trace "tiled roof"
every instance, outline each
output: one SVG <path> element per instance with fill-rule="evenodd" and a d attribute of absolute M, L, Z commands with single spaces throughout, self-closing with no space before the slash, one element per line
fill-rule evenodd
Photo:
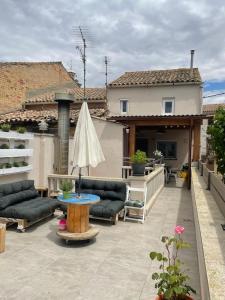
<path fill-rule="evenodd" d="M 225 110 L 225 103 L 222 103 L 218 104 L 209 104 L 203 105 L 203 114 L 212 115 L 210 114 L 215 114 L 216 110 L 220 107 L 224 108 Z"/>
<path fill-rule="evenodd" d="M 30 98 L 25 101 L 25 104 L 30 104 L 53 103 L 55 98 L 55 91 L 49 91 L 51 92 L 44 93 L 40 95 L 36 96 Z M 86 99 L 89 101 L 96 101 L 101 100 L 106 101 L 106 92 L 105 88 L 86 88 Z M 76 87 L 78 88 L 69 88 L 61 89 L 61 92 L 69 93 L 70 94 L 74 94 L 74 97 L 76 101 L 83 101 L 83 88 L 82 88 Z"/>
<path fill-rule="evenodd" d="M 10 62 L 6 63 L 0 62 L 0 113 L 9 111 L 16 108 L 20 109 L 23 101 L 26 99 L 26 92 L 31 89 L 36 89 L 45 88 L 51 86 L 61 85 L 67 83 L 74 83 L 74 81 L 66 70 L 61 62 Z"/>
<path fill-rule="evenodd" d="M 56 121 L 58 118 L 58 112 L 57 108 L 52 108 L 54 109 L 42 110 L 19 110 L 9 113 L 0 115 L 0 123 L 9 122 L 39 122 L 44 119 L 48 121 Z M 106 114 L 106 110 L 104 109 L 93 109 L 89 109 L 91 115 L 97 117 L 103 118 Z M 75 110 L 71 109 L 70 112 L 70 119 L 71 123 L 73 123 L 77 120 L 79 113 L 80 110 Z"/>
<path fill-rule="evenodd" d="M 137 86 L 148 86 L 165 84 L 182 83 L 192 83 L 199 84 L 202 82 L 200 74 L 198 68 L 192 68 L 194 69 L 186 68 L 181 68 L 179 69 L 161 70 L 143 71 L 131 72 L 127 72 L 109 84 L 110 87 Z"/>

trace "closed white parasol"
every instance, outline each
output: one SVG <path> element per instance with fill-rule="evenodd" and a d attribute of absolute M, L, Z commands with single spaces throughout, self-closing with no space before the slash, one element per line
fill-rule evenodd
<path fill-rule="evenodd" d="M 105 159 L 98 137 L 93 123 L 89 111 L 88 106 L 86 101 L 84 101 L 81 107 L 74 136 L 73 169 L 77 167 L 79 168 L 86 167 L 90 166 L 95 167 L 101 162 L 105 160 Z M 79 171 L 79 182 L 81 175 Z M 78 192 L 80 192 L 80 188 L 79 190 Z"/>

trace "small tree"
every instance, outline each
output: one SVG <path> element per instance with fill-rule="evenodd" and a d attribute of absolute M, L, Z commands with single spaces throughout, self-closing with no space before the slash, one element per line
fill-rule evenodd
<path fill-rule="evenodd" d="M 208 131 L 207 133 L 211 135 L 210 143 L 211 143 L 213 151 L 214 151 L 216 155 L 217 169 L 222 175 L 223 177 L 223 182 L 225 182 L 225 110 L 221 107 L 219 107 L 215 114 L 213 124 L 208 127 Z"/>

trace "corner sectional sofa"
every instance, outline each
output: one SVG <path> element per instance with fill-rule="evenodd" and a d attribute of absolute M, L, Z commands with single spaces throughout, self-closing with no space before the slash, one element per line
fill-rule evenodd
<path fill-rule="evenodd" d="M 5 184 L 0 185 L 0 222 L 7 223 L 18 223 L 17 229 L 21 231 L 25 231 L 25 228 L 36 222 L 53 214 L 55 210 L 59 205 L 57 201 L 53 199 L 44 197 L 39 197 L 38 191 L 35 189 L 33 180 L 24 180 L 21 181 Z"/>
<path fill-rule="evenodd" d="M 80 190 L 81 188 L 81 193 L 85 193 L 98 195 L 100 197 L 101 201 L 95 204 L 90 207 L 90 218 L 109 220 L 116 224 L 118 220 L 118 216 L 120 211 L 124 208 L 124 203 L 126 199 L 127 188 L 126 183 L 117 181 L 91 180 L 93 179 L 81 179 Z M 76 181 L 76 192 L 78 189 L 78 181 Z"/>

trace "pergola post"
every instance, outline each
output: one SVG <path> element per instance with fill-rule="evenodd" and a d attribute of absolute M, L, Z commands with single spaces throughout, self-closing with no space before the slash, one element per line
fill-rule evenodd
<path fill-rule="evenodd" d="M 195 122 L 194 125 L 194 137 L 193 154 L 193 161 L 198 161 L 200 157 L 200 132 L 201 126 L 200 128 L 201 124 L 199 122 Z"/>
<path fill-rule="evenodd" d="M 135 152 L 136 144 L 136 125 L 134 124 L 130 124 L 129 140 L 129 154 L 130 158 Z"/>
<path fill-rule="evenodd" d="M 193 121 L 191 118 L 190 123 L 189 132 L 189 136 L 188 153 L 188 189 L 191 189 L 191 170 L 192 154 L 192 135 L 193 125 Z"/>

